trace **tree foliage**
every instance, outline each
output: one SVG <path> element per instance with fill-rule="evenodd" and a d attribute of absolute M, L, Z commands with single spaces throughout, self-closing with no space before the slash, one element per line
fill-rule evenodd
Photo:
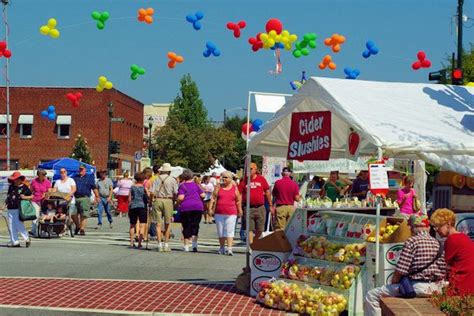
<path fill-rule="evenodd" d="M 474 43 L 470 43 L 468 49 L 463 49 L 462 63 L 462 67 L 464 75 L 464 85 L 470 82 L 474 82 Z M 452 62 L 452 58 L 448 55 L 446 58 L 446 63 L 443 63 L 443 68 L 446 70 L 447 74 L 450 74 L 453 68 Z M 451 79 L 447 79 L 446 81 L 439 83 L 448 84 L 452 84 Z"/>
<path fill-rule="evenodd" d="M 172 105 L 165 126 L 159 130 L 154 135 L 154 146 L 153 150 L 155 159 L 154 163 L 160 164 L 166 162 L 188 168 L 196 172 L 203 172 L 209 169 L 216 159 L 221 160 L 224 156 L 229 155 L 234 151 L 235 145 L 235 134 L 224 128 L 215 128 L 210 122 L 207 117 L 207 112 L 199 96 L 199 92 L 196 83 L 192 80 L 190 75 L 186 75 L 181 80 L 180 95 L 177 96 Z"/>
<path fill-rule="evenodd" d="M 93 160 L 88 146 L 87 144 L 87 140 L 80 134 L 78 134 L 76 139 L 75 140 L 75 144 L 71 153 L 70 157 L 85 163 L 90 164 L 91 164 Z"/>

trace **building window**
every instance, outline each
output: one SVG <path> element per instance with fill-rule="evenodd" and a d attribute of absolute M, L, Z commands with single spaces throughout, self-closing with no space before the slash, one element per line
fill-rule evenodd
<path fill-rule="evenodd" d="M 70 137 L 70 125 L 58 125 L 58 138 L 67 139 L 71 138 Z"/>
<path fill-rule="evenodd" d="M 3 123 L 0 123 L 0 138 L 7 138 L 7 124 Z"/>
<path fill-rule="evenodd" d="M 5 114 L 0 114 L 0 138 L 7 138 L 7 115 Z M 9 117 L 10 127 L 10 136 L 12 132 L 12 116 L 10 113 Z"/>
<path fill-rule="evenodd" d="M 58 115 L 56 120 L 56 124 L 58 128 L 57 130 L 57 134 L 59 139 L 68 139 L 70 138 L 71 122 L 71 116 L 69 115 Z"/>
<path fill-rule="evenodd" d="M 32 138 L 32 124 L 20 124 L 20 137 L 23 138 Z"/>

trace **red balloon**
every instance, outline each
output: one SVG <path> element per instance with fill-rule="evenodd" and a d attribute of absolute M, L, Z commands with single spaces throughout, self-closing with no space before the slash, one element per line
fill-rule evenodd
<path fill-rule="evenodd" d="M 12 55 L 11 51 L 7 49 L 6 48 L 3 52 L 3 56 L 7 58 L 10 58 Z"/>
<path fill-rule="evenodd" d="M 0 41 L 0 50 L 2 51 L 6 49 L 7 45 L 8 44 L 4 41 Z"/>
<path fill-rule="evenodd" d="M 243 132 L 246 136 L 247 135 L 252 132 L 254 131 L 252 125 L 252 124 L 248 123 L 250 124 L 244 123 L 242 126 L 242 134 Z"/>
<path fill-rule="evenodd" d="M 280 20 L 276 19 L 277 18 L 273 18 L 269 20 L 268 20 L 266 24 L 266 32 L 268 33 L 273 30 L 276 31 L 277 35 L 281 33 L 283 29 L 283 25 Z"/>
<path fill-rule="evenodd" d="M 412 68 L 415 70 L 417 70 L 421 68 L 421 64 L 418 60 L 416 63 L 415 61 L 412 65 Z"/>
<path fill-rule="evenodd" d="M 419 51 L 417 54 L 418 59 L 421 61 L 425 59 L 426 57 L 426 55 L 424 51 Z"/>
<path fill-rule="evenodd" d="M 431 62 L 428 60 L 426 59 L 421 62 L 421 66 L 424 68 L 429 68 L 431 66 Z"/>

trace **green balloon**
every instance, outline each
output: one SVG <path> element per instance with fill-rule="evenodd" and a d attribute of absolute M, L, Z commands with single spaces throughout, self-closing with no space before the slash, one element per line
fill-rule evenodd
<path fill-rule="evenodd" d="M 299 58 L 302 56 L 301 50 L 297 49 L 293 51 L 293 55 L 294 57 Z"/>
<path fill-rule="evenodd" d="M 105 24 L 103 22 L 99 21 L 97 23 L 97 27 L 100 31 L 101 30 L 105 28 Z"/>
<path fill-rule="evenodd" d="M 136 80 L 138 78 L 138 74 L 134 72 L 131 74 L 131 79 L 134 80 Z"/>
<path fill-rule="evenodd" d="M 102 13 L 100 17 L 101 21 L 104 22 L 108 19 L 109 19 L 110 15 L 109 12 L 105 11 L 103 12 Z"/>
<path fill-rule="evenodd" d="M 313 40 L 309 42 L 309 47 L 311 47 L 313 49 L 317 48 L 315 47 L 317 46 L 315 41 Z"/>
<path fill-rule="evenodd" d="M 137 74 L 144 75 L 145 73 L 145 69 L 143 68 L 139 68 L 137 72 L 139 73 Z"/>
<path fill-rule="evenodd" d="M 91 15 L 94 20 L 99 20 L 101 16 L 101 14 L 97 11 L 93 11 Z"/>
<path fill-rule="evenodd" d="M 303 48 L 301 51 L 304 56 L 308 56 L 309 54 L 310 53 L 308 48 Z"/>
<path fill-rule="evenodd" d="M 138 65 L 134 64 L 132 64 L 130 68 L 132 72 L 138 72 L 139 68 Z"/>

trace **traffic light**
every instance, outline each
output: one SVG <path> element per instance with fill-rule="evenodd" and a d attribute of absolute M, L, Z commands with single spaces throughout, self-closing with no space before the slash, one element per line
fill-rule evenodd
<path fill-rule="evenodd" d="M 453 69 L 451 74 L 452 84 L 455 85 L 463 85 L 463 69 L 459 68 L 454 68 L 456 69 Z"/>
<path fill-rule="evenodd" d="M 446 70 L 443 70 L 445 69 L 434 72 L 430 72 L 429 75 L 429 81 L 435 81 L 442 82 L 442 83 L 446 82 Z"/>
<path fill-rule="evenodd" d="M 110 147 L 110 153 L 113 154 L 119 154 L 120 152 L 120 143 L 117 141 L 111 141 L 109 145 Z"/>

